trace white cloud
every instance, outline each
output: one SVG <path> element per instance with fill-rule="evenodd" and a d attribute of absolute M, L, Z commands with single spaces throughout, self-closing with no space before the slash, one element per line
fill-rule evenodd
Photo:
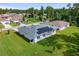
<path fill-rule="evenodd" d="M 11 9 L 16 9 L 16 8 L 8 6 L 0 6 L 0 8 L 4 9 L 8 8 L 7 9 L 13 8 Z"/>

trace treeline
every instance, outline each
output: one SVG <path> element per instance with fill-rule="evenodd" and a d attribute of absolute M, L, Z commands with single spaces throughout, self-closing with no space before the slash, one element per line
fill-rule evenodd
<path fill-rule="evenodd" d="M 0 7 L 0 14 L 9 13 L 19 13 L 32 14 L 34 16 L 39 16 L 39 19 L 42 21 L 46 19 L 55 20 L 63 20 L 67 21 L 71 23 L 76 21 L 79 22 L 78 19 L 79 21 L 79 3 L 74 3 L 73 6 L 69 3 L 67 6 L 69 8 L 62 7 L 64 8 L 58 9 L 54 9 L 53 7 L 49 6 L 45 7 L 47 8 L 45 10 L 43 6 L 42 5 L 40 10 L 36 9 L 33 8 L 33 7 L 26 10 L 12 9 L 1 9 Z"/>
<path fill-rule="evenodd" d="M 4 9 L 0 8 L 0 14 L 11 13 L 15 13 L 19 14 L 20 13 L 24 13 L 25 11 L 25 10 L 13 9 L 9 8 L 11 9 L 6 9 L 8 8 Z"/>

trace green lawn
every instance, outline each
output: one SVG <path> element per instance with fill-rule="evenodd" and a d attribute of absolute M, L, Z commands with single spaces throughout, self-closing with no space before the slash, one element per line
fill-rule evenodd
<path fill-rule="evenodd" d="M 16 22 L 11 22 L 10 25 L 13 26 L 19 26 L 19 24 L 14 23 Z"/>
<path fill-rule="evenodd" d="M 76 50 L 79 49 L 79 37 L 78 39 L 79 34 L 78 36 L 79 28 L 75 26 L 72 26 L 68 28 L 62 31 L 58 31 L 56 35 L 50 37 L 40 41 L 41 42 L 39 42 L 35 44 L 31 44 L 27 41 L 29 40 L 25 38 L 14 31 L 10 30 L 10 34 L 7 33 L 7 31 L 3 32 L 0 33 L 0 55 L 18 55 L 16 56 L 20 55 L 18 56 L 22 55 L 20 56 L 28 55 L 26 56 L 30 55 L 31 56 L 40 55 L 38 56 L 43 55 L 41 56 L 45 55 L 49 56 L 47 55 L 59 55 L 57 56 L 66 55 L 79 55 L 79 52 Z"/>
<path fill-rule="evenodd" d="M 4 27 L 1 23 L 0 25 L 0 29 L 4 28 Z"/>
<path fill-rule="evenodd" d="M 41 22 L 37 19 L 33 18 L 27 18 L 27 21 L 23 21 L 22 23 L 27 24 L 32 24 L 37 22 Z"/>

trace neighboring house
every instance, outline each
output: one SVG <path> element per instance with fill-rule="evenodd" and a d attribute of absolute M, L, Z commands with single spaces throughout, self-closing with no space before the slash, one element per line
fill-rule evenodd
<path fill-rule="evenodd" d="M 8 20 L 2 20 L 1 23 L 10 24 L 10 21 Z"/>
<path fill-rule="evenodd" d="M 7 13 L 9 14 L 0 14 L 0 21 L 6 21 L 4 22 L 8 21 L 7 22 L 9 21 L 18 22 L 23 20 L 23 15 L 21 14 L 11 13 Z"/>
<path fill-rule="evenodd" d="M 21 14 L 10 14 L 11 18 L 10 20 L 14 22 L 19 22 L 23 20 L 23 15 Z"/>
<path fill-rule="evenodd" d="M 27 38 L 32 42 L 37 42 L 45 38 L 55 34 L 56 32 L 56 27 L 54 27 L 44 24 L 41 24 L 37 25 L 27 26 L 23 26 L 19 28 L 18 29 L 20 34 L 25 36 Z"/>
<path fill-rule="evenodd" d="M 67 27 L 69 27 L 69 23 L 68 22 L 59 20 L 54 20 L 56 21 L 47 21 L 46 23 L 50 25 L 55 26 L 59 29 L 57 30 L 62 30 L 66 28 Z"/>
<path fill-rule="evenodd" d="M 9 15 L 5 14 L 1 14 L 0 17 L 0 22 L 9 23 L 10 23 L 10 19 Z"/>

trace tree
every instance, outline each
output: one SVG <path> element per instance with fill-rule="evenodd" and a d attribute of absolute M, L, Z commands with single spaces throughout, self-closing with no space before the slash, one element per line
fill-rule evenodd
<path fill-rule="evenodd" d="M 10 34 L 10 30 L 6 30 L 9 32 L 6 34 Z"/>
<path fill-rule="evenodd" d="M 25 21 L 26 15 L 23 16 L 23 21 Z"/>
<path fill-rule="evenodd" d="M 29 8 L 27 11 L 27 13 L 32 14 L 34 18 L 34 8 L 32 7 L 33 8 Z"/>
<path fill-rule="evenodd" d="M 41 7 L 40 13 L 43 17 L 44 13 L 44 7 L 42 5 Z"/>
<path fill-rule="evenodd" d="M 42 21 L 43 19 L 42 15 L 39 15 L 39 20 Z"/>
<path fill-rule="evenodd" d="M 56 9 L 55 8 L 54 14 L 54 18 L 55 20 L 59 19 L 60 20 L 61 19 L 61 15 L 60 10 Z"/>
<path fill-rule="evenodd" d="M 77 23 L 78 24 L 77 20 L 78 22 L 79 20 L 79 3 L 74 3 L 73 6 L 74 12 L 73 10 L 75 20 Z"/>
<path fill-rule="evenodd" d="M 42 5 L 39 13 L 39 17 L 40 21 L 43 21 L 44 11 L 44 9 Z"/>
<path fill-rule="evenodd" d="M 47 15 L 47 18 L 51 18 L 50 19 L 54 18 L 54 10 L 51 6 L 47 6 L 45 11 Z"/>
<path fill-rule="evenodd" d="M 34 12 L 34 14 L 38 15 L 39 14 L 39 10 L 37 9 L 35 9 Z"/>
<path fill-rule="evenodd" d="M 73 7 L 79 9 L 79 3 L 75 3 L 74 2 Z"/>
<path fill-rule="evenodd" d="M 67 6 L 69 9 L 69 22 L 71 26 L 72 24 L 72 16 L 71 12 L 72 10 L 70 2 Z"/>

